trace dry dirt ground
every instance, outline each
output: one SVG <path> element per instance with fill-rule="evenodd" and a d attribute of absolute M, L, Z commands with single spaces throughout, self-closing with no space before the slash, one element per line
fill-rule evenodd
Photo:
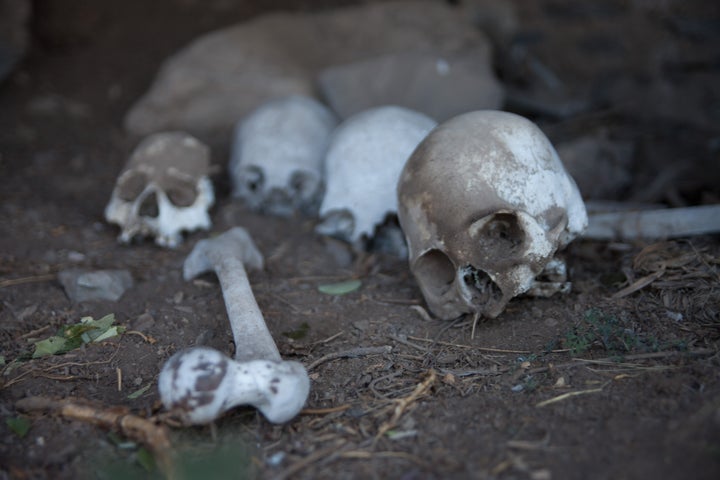
<path fill-rule="evenodd" d="M 219 286 L 213 275 L 185 283 L 179 273 L 184 258 L 203 233 L 192 234 L 178 250 L 164 250 L 147 243 L 118 246 L 115 227 L 103 223 L 102 212 L 117 174 L 137 139 L 127 137 L 121 126 L 126 109 L 147 88 L 161 60 L 199 34 L 272 9 L 307 9 L 340 2 L 252 2 L 171 0 L 111 2 L 37 0 L 32 50 L 13 75 L 0 86 L 0 321 L 0 479 L 158 478 L 162 466 L 179 478 L 438 478 L 561 479 L 720 478 L 720 240 L 717 236 L 661 242 L 576 242 L 567 253 L 575 287 L 570 295 L 545 299 L 517 298 L 499 318 L 474 325 L 470 318 L 444 323 L 423 315 L 421 296 L 404 262 L 376 254 L 350 258 L 345 248 L 314 235 L 312 218 L 283 220 L 251 214 L 228 199 L 226 179 L 214 176 L 220 199 L 213 211 L 215 233 L 240 223 L 250 231 L 268 260 L 265 271 L 251 274 L 255 294 L 283 356 L 308 365 L 313 384 L 306 411 L 286 425 L 272 426 L 251 408 L 235 409 L 210 427 L 186 428 L 150 422 L 145 443 L 127 422 L 161 415 L 156 385 L 159 368 L 172 353 L 189 345 L 206 344 L 230 353 L 232 345 Z M 633 185 L 622 197 L 675 205 L 719 202 L 720 123 L 718 7 L 709 2 L 519 2 L 519 38 L 576 93 L 599 92 L 605 103 L 584 114 L 563 119 L 535 116 L 554 141 L 598 128 L 636 145 Z M 70 303 L 56 277 L 57 271 L 74 266 L 98 269 L 121 268 L 130 270 L 136 283 L 119 302 Z M 86 316 L 98 318 L 110 312 L 128 330 L 116 338 L 55 356 L 29 360 L 33 343 Z M 318 285 L 350 278 L 362 279 L 361 288 L 342 297 L 319 293 Z M 498 58 L 498 70 L 505 81 L 522 87 L 522 81 Z M 26 404 L 31 395 L 49 399 L 45 408 Z M 172 448 L 169 456 L 161 443 L 167 431 Z M 612 296 L 630 285 L 633 293 Z M 225 162 L 221 149 L 214 162 Z"/>

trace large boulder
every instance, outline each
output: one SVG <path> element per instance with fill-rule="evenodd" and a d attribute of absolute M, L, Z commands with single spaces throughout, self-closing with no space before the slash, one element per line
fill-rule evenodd
<path fill-rule="evenodd" d="M 486 49 L 477 47 L 468 51 L 452 54 L 409 52 L 393 53 L 362 60 L 346 65 L 331 66 L 320 73 L 318 81 L 322 97 L 341 117 L 345 118 L 376 106 L 393 104 L 424 113 L 440 122 L 469 111 L 483 109 L 498 109 L 502 102 L 502 88 L 491 72 Z"/>
<path fill-rule="evenodd" d="M 450 65 L 458 59 L 462 60 L 462 81 L 467 82 L 467 75 L 482 76 L 477 86 L 495 91 L 486 105 L 468 104 L 468 109 L 498 108 L 500 88 L 489 67 L 490 47 L 483 33 L 472 25 L 472 20 L 463 11 L 436 1 L 408 1 L 364 5 L 311 13 L 271 13 L 239 25 L 204 35 L 165 61 L 149 91 L 132 107 L 125 119 L 126 128 L 133 134 L 143 135 L 162 130 L 181 129 L 199 136 L 228 135 L 237 120 L 269 99 L 292 94 L 312 95 L 317 91 L 316 80 L 321 72 L 333 66 L 365 67 L 375 61 L 382 63 L 386 55 L 411 53 L 422 58 L 444 59 Z M 430 88 L 439 83 L 425 80 L 423 84 Z M 469 58 L 481 66 L 466 67 Z M 427 96 L 440 95 L 433 91 L 426 91 Z M 387 95 L 377 96 L 385 103 Z M 428 70 L 421 64 L 418 71 Z M 397 80 L 386 82 L 394 86 Z"/>

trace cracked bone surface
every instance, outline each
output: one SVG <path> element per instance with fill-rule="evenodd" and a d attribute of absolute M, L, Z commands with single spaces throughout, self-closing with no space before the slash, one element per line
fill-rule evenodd
<path fill-rule="evenodd" d="M 199 241 L 184 263 L 183 274 L 185 279 L 189 280 L 205 272 L 214 271 L 219 278 L 235 343 L 236 352 L 234 361 L 212 348 L 196 347 L 181 351 L 172 356 L 163 367 L 159 379 L 160 396 L 165 407 L 180 414 L 181 419 L 188 424 L 209 423 L 226 411 L 238 405 L 253 405 L 272 423 L 288 422 L 302 409 L 309 393 L 309 378 L 303 365 L 298 362 L 282 360 L 253 295 L 245 268 L 258 269 L 263 268 L 263 258 L 247 232 L 238 226 L 214 238 Z"/>
<path fill-rule="evenodd" d="M 320 208 L 321 223 L 315 228 L 318 233 L 335 237 L 357 245 L 364 239 L 372 238 L 376 229 L 388 215 L 397 213 L 396 185 L 403 166 L 414 149 L 428 133 L 436 126 L 436 122 L 426 115 L 402 107 L 392 106 L 382 106 L 364 111 L 349 118 L 338 127 L 331 138 L 325 162 L 326 176 L 326 192 Z"/>
<path fill-rule="evenodd" d="M 180 132 L 163 132 L 148 136 L 139 143 L 117 179 L 109 202 L 105 209 L 105 219 L 122 227 L 118 238 L 119 242 L 128 243 L 135 237 L 154 237 L 155 243 L 165 247 L 176 247 L 182 240 L 182 232 L 210 228 L 211 222 L 208 211 L 214 202 L 214 190 L 208 175 L 210 152 L 208 147 L 190 135 Z"/>
<path fill-rule="evenodd" d="M 442 123 L 428 135 L 413 153 L 404 168 L 398 184 L 399 219 L 408 243 L 410 268 L 431 311 L 441 319 L 451 319 L 467 313 L 495 317 L 501 313 L 512 298 L 523 293 L 543 295 L 569 290 L 564 262 L 555 254 L 587 228 L 588 219 L 585 206 L 575 183 L 565 170 L 553 146 L 539 128 L 527 119 L 511 113 L 487 110 L 467 113 Z"/>
<path fill-rule="evenodd" d="M 229 166 L 234 196 L 240 198 L 252 209 L 283 216 L 291 215 L 295 210 L 315 215 L 322 199 L 323 185 L 323 161 L 329 138 L 337 123 L 335 115 L 321 103 L 309 97 L 295 95 L 267 102 L 242 119 L 236 127 Z"/>

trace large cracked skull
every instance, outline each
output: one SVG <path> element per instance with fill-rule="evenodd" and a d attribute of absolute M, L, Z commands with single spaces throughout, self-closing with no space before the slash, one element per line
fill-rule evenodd
<path fill-rule="evenodd" d="M 210 155 L 208 147 L 190 135 L 180 132 L 163 132 L 148 136 L 139 143 L 117 179 L 111 198 L 105 210 L 105 219 L 122 227 L 119 241 L 127 243 L 137 236 L 153 236 L 157 245 L 174 248 L 182 241 L 182 232 L 210 228 L 211 223 L 208 211 L 214 202 L 214 191 L 208 175 Z"/>
<path fill-rule="evenodd" d="M 438 126 L 416 149 L 405 166 L 398 184 L 399 220 L 408 241 L 410 267 L 432 312 L 441 319 L 452 319 L 467 313 L 497 317 L 513 297 L 525 292 L 545 296 L 569 289 L 564 261 L 555 255 L 587 227 L 587 216 L 585 207 L 574 181 L 566 172 L 550 141 L 533 122 L 514 114 L 496 111 L 477 111 L 458 116 Z"/>
<path fill-rule="evenodd" d="M 414 149 L 437 123 L 429 117 L 406 108 L 394 106 L 384 106 L 367 110 L 352 116 L 342 123 L 333 134 L 325 161 L 326 191 L 320 209 L 321 222 L 316 229 L 318 233 L 342 239 L 362 248 L 362 239 L 370 239 L 388 215 L 394 215 L 397 211 L 396 186 L 403 166 Z"/>
<path fill-rule="evenodd" d="M 241 198 L 252 209 L 276 215 L 287 216 L 298 210 L 308 214 L 315 214 L 321 201 L 323 188 L 322 165 L 329 138 L 337 123 L 335 116 L 328 108 L 312 98 L 301 96 L 289 96 L 267 102 L 240 121 L 236 127 L 229 168 L 235 197 Z"/>

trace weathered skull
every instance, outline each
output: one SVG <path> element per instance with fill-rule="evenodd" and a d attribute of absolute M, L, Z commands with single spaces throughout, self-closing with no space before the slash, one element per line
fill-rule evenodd
<path fill-rule="evenodd" d="M 555 150 L 540 129 L 527 119 L 510 113 L 495 111 L 477 111 L 458 116 L 440 125 L 426 137 L 409 159 L 398 183 L 399 219 L 408 243 L 411 269 L 432 312 L 442 319 L 452 319 L 469 312 L 496 318 L 513 297 L 526 292 L 547 295 L 568 289 L 564 262 L 555 257 L 556 251 L 563 248 L 587 227 L 586 209 L 575 183 L 565 170 Z"/>
<path fill-rule="evenodd" d="M 118 240 L 129 243 L 135 236 L 153 236 L 157 244 L 166 247 L 176 247 L 182 240 L 181 232 L 208 228 L 212 225 L 207 211 L 215 201 L 212 184 L 207 175 L 210 157 L 209 148 L 190 135 L 180 132 L 164 132 L 148 136 L 137 146 L 118 178 L 110 201 L 105 210 L 106 221 L 121 225 L 122 230 Z"/>
<path fill-rule="evenodd" d="M 329 138 L 338 121 L 329 109 L 317 101 L 308 97 L 290 96 L 265 103 L 242 120 L 236 127 L 229 168 L 233 186 L 233 195 L 244 200 L 250 208 L 277 215 L 290 215 L 297 209 L 310 214 L 316 213 L 323 191 L 322 164 Z"/>
<path fill-rule="evenodd" d="M 318 233 L 343 239 L 357 245 L 363 240 L 373 237 L 376 227 L 383 223 L 387 215 L 397 213 L 396 186 L 403 166 L 414 149 L 437 123 L 424 114 L 396 106 L 385 106 L 367 110 L 351 117 L 341 124 L 333 134 L 325 161 L 326 191 L 319 213 L 323 221 L 316 229 Z"/>

